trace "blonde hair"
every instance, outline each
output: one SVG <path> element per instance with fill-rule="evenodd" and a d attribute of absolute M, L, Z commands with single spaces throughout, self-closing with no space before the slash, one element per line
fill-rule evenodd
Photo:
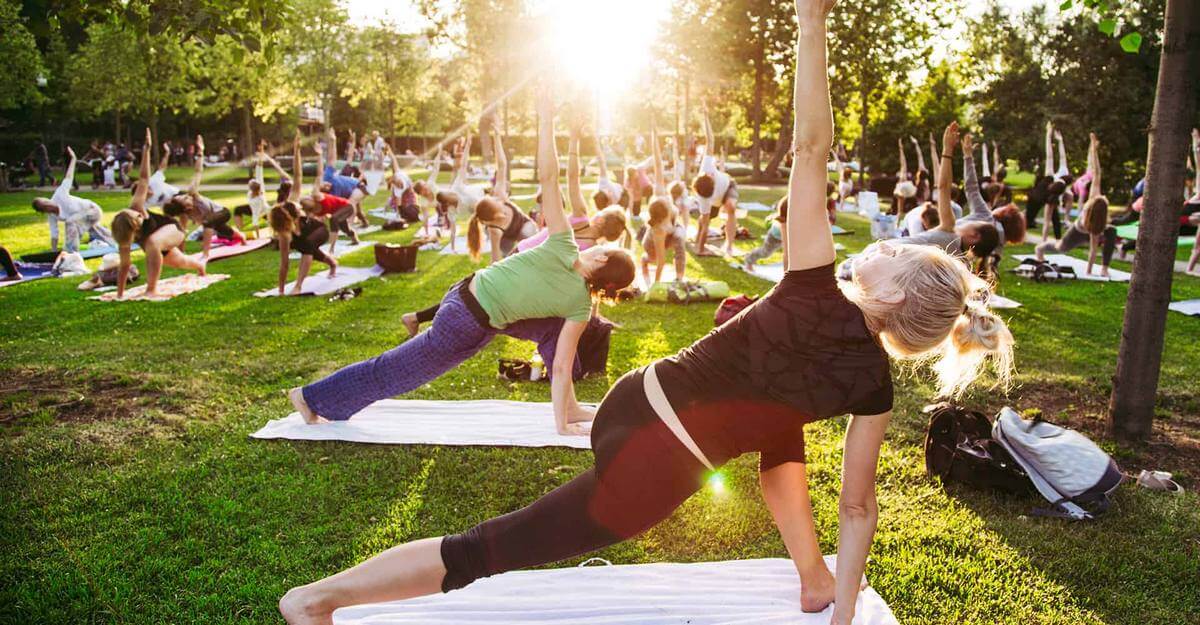
<path fill-rule="evenodd" d="M 970 272 L 961 261 L 933 246 L 901 245 L 892 263 L 900 264 L 895 286 L 905 297 L 899 304 L 885 301 L 868 292 L 857 279 L 841 284 L 844 295 L 861 309 L 869 327 L 876 332 L 889 355 L 898 359 L 930 363 L 937 376 L 940 396 L 958 397 L 976 380 L 987 361 L 991 360 L 997 386 L 1005 387 L 1010 383 L 1013 371 L 1013 337 L 1003 320 L 988 309 L 985 302 L 991 290 L 990 285 Z"/>
<path fill-rule="evenodd" d="M 122 210 L 114 217 L 110 226 L 113 237 L 119 246 L 130 246 L 140 231 L 143 220 L 141 214 L 131 210 Z"/>
<path fill-rule="evenodd" d="M 478 202 L 474 213 L 469 221 L 467 233 L 468 252 L 472 261 L 478 261 L 481 256 L 483 231 L 487 227 L 486 222 L 498 219 L 502 214 L 504 205 L 490 197 L 485 197 Z"/>

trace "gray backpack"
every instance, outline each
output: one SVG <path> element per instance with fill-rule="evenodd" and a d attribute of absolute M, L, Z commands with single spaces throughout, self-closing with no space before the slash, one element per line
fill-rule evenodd
<path fill-rule="evenodd" d="M 1110 503 L 1109 497 L 1122 481 L 1123 475 L 1113 459 L 1088 438 L 1077 432 L 1039 420 L 1024 420 L 1012 408 L 1004 407 L 995 420 L 992 429 L 992 438 L 1004 448 L 1028 475 L 1038 492 L 1053 504 L 1050 509 L 1035 509 L 1034 515 L 1080 520 L 1091 519 L 1107 510 Z"/>

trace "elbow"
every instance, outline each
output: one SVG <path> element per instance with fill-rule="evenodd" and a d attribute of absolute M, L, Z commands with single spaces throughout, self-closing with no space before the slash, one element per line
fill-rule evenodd
<path fill-rule="evenodd" d="M 844 521 L 851 521 L 874 522 L 877 518 L 878 513 L 877 504 L 874 497 L 870 497 L 869 499 L 848 501 L 844 499 L 839 502 L 839 518 Z"/>

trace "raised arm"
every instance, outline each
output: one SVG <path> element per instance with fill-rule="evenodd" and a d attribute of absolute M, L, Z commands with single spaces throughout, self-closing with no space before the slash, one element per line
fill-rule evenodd
<path fill-rule="evenodd" d="M 496 182 L 493 189 L 493 196 L 502 201 L 506 201 L 509 199 L 510 189 L 508 165 L 508 161 L 502 141 L 501 134 L 498 128 L 493 128 L 497 161 Z"/>
<path fill-rule="evenodd" d="M 338 153 L 337 148 L 336 130 L 331 126 L 327 129 L 327 133 L 329 156 L 328 163 L 336 168 L 337 158 Z M 318 170 L 319 176 L 323 168 Z"/>
<path fill-rule="evenodd" d="M 915 137 L 910 136 L 910 140 L 914 147 L 918 160 L 918 171 L 928 171 L 925 160 L 918 141 Z"/>
<path fill-rule="evenodd" d="M 930 163 L 934 165 L 932 170 L 933 184 L 935 189 L 940 187 L 940 160 L 938 156 L 938 151 L 936 142 L 933 133 L 929 133 L 929 137 Z"/>
<path fill-rule="evenodd" d="M 950 232 L 954 232 L 955 219 L 951 198 L 951 189 L 954 180 L 953 173 L 953 153 L 958 144 L 959 136 L 959 129 L 956 121 L 950 124 L 944 131 L 942 152 L 939 164 L 939 179 L 941 183 L 938 188 L 937 206 L 939 217 L 939 224 L 936 229 Z"/>
<path fill-rule="evenodd" d="M 69 158 L 67 167 L 63 178 L 60 184 L 60 188 L 69 193 L 73 185 L 73 178 L 77 163 L 77 158 L 73 149 L 69 145 L 66 148 Z M 149 149 L 148 145 L 145 151 Z"/>
<path fill-rule="evenodd" d="M 997 142 L 992 140 L 992 146 L 993 164 L 997 173 L 999 172 L 1004 163 L 1002 162 Z M 986 150 L 986 143 L 985 145 L 985 152 Z"/>
<path fill-rule="evenodd" d="M 130 208 L 140 213 L 144 219 L 148 214 L 145 206 L 149 193 L 149 179 L 151 175 L 151 151 L 149 147 L 152 143 L 151 130 L 147 128 L 145 134 L 147 148 L 143 150 L 140 172 L 132 202 Z M 203 140 L 198 138 L 202 152 Z M 72 166 L 74 161 L 72 158 Z"/>
<path fill-rule="evenodd" d="M 826 16 L 833 3 L 815 0 L 796 0 L 798 27 L 794 96 L 795 119 L 793 141 L 794 162 L 789 179 L 789 213 L 787 225 L 789 245 L 787 266 L 791 272 L 830 265 L 836 258 L 832 235 L 826 210 L 826 191 L 827 185 L 826 156 L 833 142 L 833 118 L 829 92 L 826 41 Z"/>
<path fill-rule="evenodd" d="M 1056 130 L 1055 135 L 1058 144 L 1059 166 L 1056 172 L 1056 175 L 1064 175 L 1069 174 L 1070 170 L 1065 148 L 1065 144 L 1061 132 Z"/>
<path fill-rule="evenodd" d="M 197 193 L 201 182 L 204 165 L 205 155 L 205 145 L 202 135 L 197 135 L 196 142 L 196 161 L 194 165 L 194 173 L 192 178 L 186 191 L 189 193 Z M 149 175 L 147 172 L 147 181 Z"/>
<path fill-rule="evenodd" d="M 989 159 L 986 141 L 982 143 L 981 155 L 982 163 L 982 172 L 984 177 L 992 177 L 992 170 L 989 163 Z M 969 156 L 973 159 L 973 145 L 968 151 L 967 146 L 967 142 L 964 136 L 963 144 L 964 148 L 964 159 Z M 967 137 L 972 136 L 968 134 Z"/>
<path fill-rule="evenodd" d="M 651 139 L 654 164 L 654 194 L 660 196 L 667 195 L 666 184 L 657 132 L 652 124 L 651 131 Z"/>
<path fill-rule="evenodd" d="M 1093 176 L 1090 185 L 1088 197 L 1090 199 L 1102 196 L 1101 175 L 1101 171 L 1098 151 L 1099 147 L 1099 140 L 1095 133 L 1090 133 L 1089 138 L 1089 160 L 1088 167 L 1093 172 Z"/>
<path fill-rule="evenodd" d="M 1194 194 L 1200 194 L 1200 129 L 1194 128 L 1192 132 L 1192 147 L 1193 157 L 1192 162 L 1195 177 L 1193 191 Z"/>
<path fill-rule="evenodd" d="M 566 218 L 558 180 L 558 158 L 555 142 L 554 117 L 554 95 L 549 80 L 545 80 L 537 95 L 539 118 L 539 139 L 537 156 L 539 180 L 542 190 L 542 210 L 548 232 L 553 234 L 571 230 Z"/>
<path fill-rule="evenodd" d="M 899 161 L 900 165 L 899 176 L 900 180 L 904 180 L 907 176 L 908 173 L 907 162 L 903 142 L 903 140 L 898 138 L 897 141 L 899 156 Z"/>
<path fill-rule="evenodd" d="M 715 139 L 710 120 L 708 115 L 707 106 L 705 106 L 703 112 L 703 122 L 706 139 L 706 154 L 715 157 L 716 153 L 715 143 Z"/>
<path fill-rule="evenodd" d="M 166 170 L 169 165 L 169 161 L 171 154 L 171 147 L 169 142 L 164 142 L 162 145 L 163 152 L 158 165 L 158 170 L 162 171 Z"/>
<path fill-rule="evenodd" d="M 990 217 L 990 209 L 982 194 L 975 169 L 973 157 L 973 137 L 969 133 L 962 136 L 961 142 L 964 168 L 964 189 L 972 215 Z M 987 154 L 986 144 L 983 149 L 983 154 Z"/>
<path fill-rule="evenodd" d="M 580 153 L 581 133 L 579 124 L 572 123 L 570 129 L 569 152 L 567 168 L 568 194 L 573 217 L 587 217 L 588 213 L 587 203 L 581 187 L 580 174 Z"/>
<path fill-rule="evenodd" d="M 1045 140 L 1045 157 L 1044 176 L 1054 176 L 1055 172 L 1053 164 L 1053 124 L 1048 121 L 1046 125 Z"/>
<path fill-rule="evenodd" d="M 609 179 L 606 160 L 606 155 L 602 141 L 597 130 L 595 137 L 596 149 L 599 162 L 599 179 L 605 180 Z"/>
<path fill-rule="evenodd" d="M 299 129 L 297 129 L 293 141 L 293 171 L 294 169 L 293 181 L 288 199 L 293 202 L 298 202 L 302 194 L 303 178 L 303 165 L 300 145 L 301 137 Z M 318 179 L 320 178 L 318 172 Z"/>
<path fill-rule="evenodd" d="M 317 167 L 317 175 L 312 186 L 312 197 L 316 200 L 321 200 L 323 195 L 320 190 L 322 175 L 326 165 L 324 150 L 319 140 L 313 144 L 318 158 Z M 330 235 L 335 235 L 332 231 Z"/>
<path fill-rule="evenodd" d="M 461 151 L 456 160 L 456 167 L 454 176 L 452 182 L 452 186 L 461 185 L 465 185 L 468 179 L 468 169 L 472 139 L 469 129 L 465 137 Z"/>

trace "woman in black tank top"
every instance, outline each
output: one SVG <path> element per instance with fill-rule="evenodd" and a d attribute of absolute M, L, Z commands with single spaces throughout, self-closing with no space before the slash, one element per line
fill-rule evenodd
<path fill-rule="evenodd" d="M 132 245 L 136 243 L 144 250 L 146 257 L 146 288 L 142 297 L 153 299 L 157 296 L 157 287 L 163 265 L 175 268 L 197 271 L 201 276 L 206 275 L 205 263 L 186 255 L 182 250 L 185 238 L 184 231 L 173 218 L 146 210 L 146 201 L 149 193 L 148 182 L 151 174 L 150 170 L 151 134 L 148 128 L 146 134 L 146 147 L 143 151 L 140 175 L 130 208 L 121 211 L 114 217 L 111 228 L 119 249 L 120 259 L 117 284 L 118 298 L 123 298 L 131 264 Z"/>
<path fill-rule="evenodd" d="M 278 295 L 284 295 L 290 266 L 290 252 L 293 248 L 301 254 L 296 280 L 291 295 L 302 294 L 303 283 L 310 271 L 314 259 L 329 266 L 328 277 L 335 277 L 339 263 L 320 248 L 330 240 L 331 233 L 320 216 L 302 213 L 299 201 L 303 184 L 303 171 L 299 140 L 299 132 L 293 142 L 294 183 L 290 186 L 288 199 L 275 205 L 268 214 L 269 223 L 279 243 L 280 265 L 278 276 Z M 319 211 L 320 207 L 313 204 L 314 209 Z"/>
<path fill-rule="evenodd" d="M 490 194 L 479 201 L 469 223 L 467 234 L 468 250 L 473 261 L 479 259 L 482 247 L 482 233 L 486 230 L 490 241 L 492 262 L 496 262 L 508 255 L 514 250 L 518 242 L 537 233 L 538 228 L 534 222 L 509 200 L 509 189 L 507 160 L 498 130 L 495 135 L 497 162 L 497 170 L 495 183 Z"/>
<path fill-rule="evenodd" d="M 709 469 L 743 453 L 760 452 L 763 495 L 800 574 L 801 608 L 818 612 L 834 602 L 832 623 L 850 625 L 876 523 L 875 470 L 893 401 L 889 356 L 918 356 L 940 348 L 948 351 L 941 386 L 954 392 L 974 377 L 973 357 L 995 351 L 1003 357 L 1011 351 L 1011 335 L 980 303 L 967 303 L 978 283 L 961 262 L 929 246 L 870 251 L 857 271 L 855 282 L 843 290 L 833 279 L 834 245 L 826 214 L 826 156 L 834 138 L 827 78 L 825 16 L 833 3 L 829 0 L 796 0 L 799 23 L 795 99 L 795 159 L 789 188 L 788 275 L 773 291 L 727 323 L 678 354 L 620 378 L 600 405 L 590 434 L 595 465 L 527 507 L 484 522 L 463 533 L 413 542 L 393 549 L 336 576 L 290 591 L 280 602 L 281 613 L 292 623 L 327 622 L 334 609 L 363 601 L 389 601 L 460 588 L 476 578 L 566 559 L 630 538 L 662 521 L 705 482 Z M 836 578 L 824 565 L 814 528 L 806 481 L 803 424 L 852 412 L 846 436 Z M 544 95 L 538 105 L 544 140 L 553 141 L 553 106 Z"/>

